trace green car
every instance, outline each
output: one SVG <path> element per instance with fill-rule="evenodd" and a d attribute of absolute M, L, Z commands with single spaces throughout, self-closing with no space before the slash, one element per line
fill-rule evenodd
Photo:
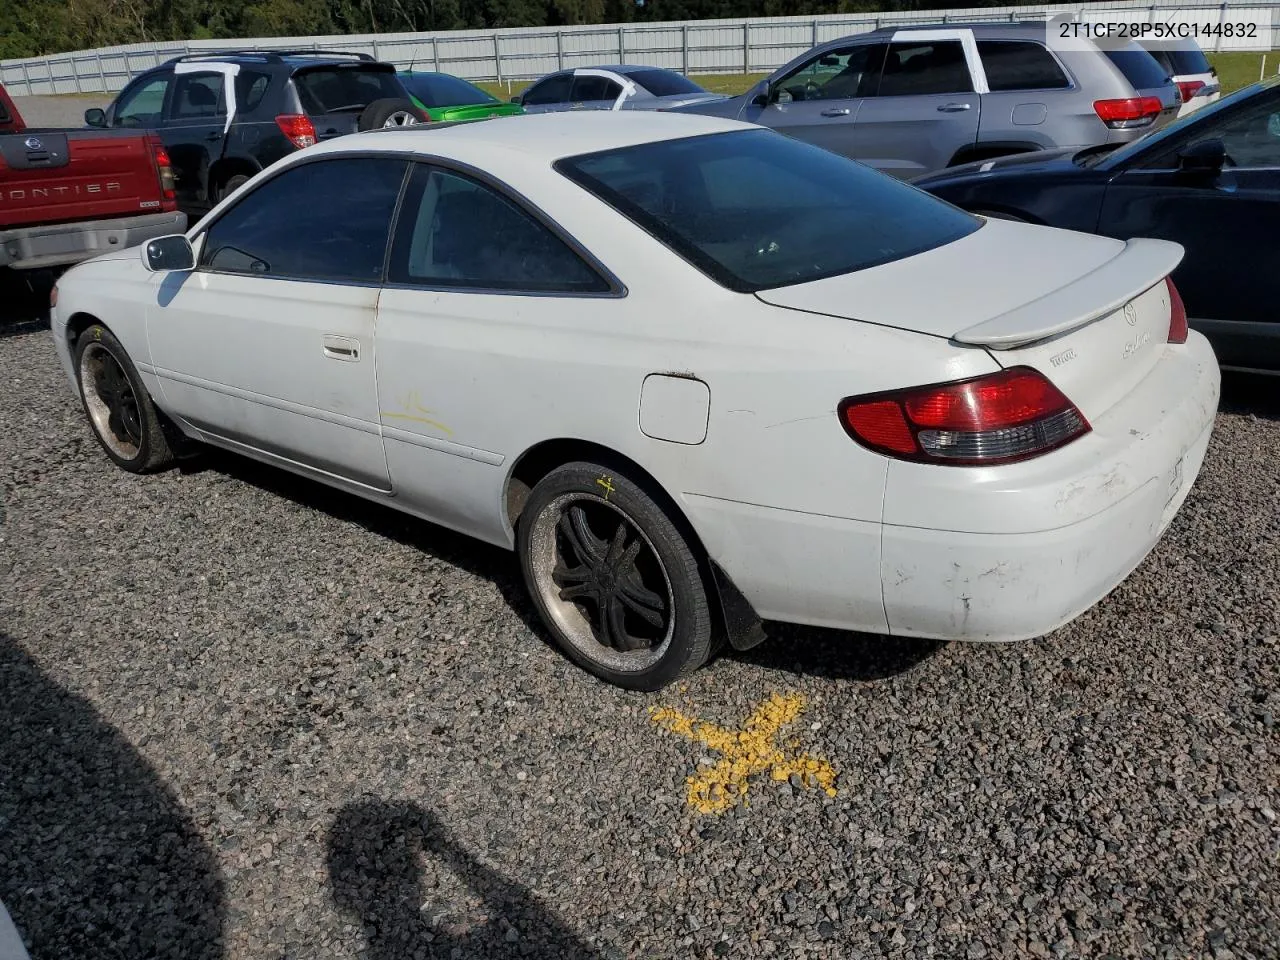
<path fill-rule="evenodd" d="M 475 85 L 452 75 L 436 72 L 404 71 L 398 77 L 417 108 L 423 112 L 430 121 L 453 121 L 483 119 L 488 117 L 523 114 L 523 110 L 519 105 L 500 101 Z"/>

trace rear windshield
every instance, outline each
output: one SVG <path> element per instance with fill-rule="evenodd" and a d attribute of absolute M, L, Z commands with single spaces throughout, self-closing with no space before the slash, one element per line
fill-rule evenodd
<path fill-rule="evenodd" d="M 410 75 L 401 77 L 401 81 L 407 89 L 427 107 L 449 107 L 496 103 L 496 99 L 484 91 L 461 79 L 447 75 Z"/>
<path fill-rule="evenodd" d="M 665 96 L 706 93 L 701 87 L 679 74 L 663 70 L 654 69 L 634 71 L 626 76 L 655 96 Z"/>
<path fill-rule="evenodd" d="M 752 292 L 841 275 L 918 254 L 962 238 L 979 228 L 981 221 L 911 186 L 828 151 L 770 131 L 753 130 L 657 142 L 562 159 L 555 168 L 622 213 L 723 286 L 742 292 Z"/>
<path fill-rule="evenodd" d="M 1158 48 L 1150 51 L 1157 60 L 1171 75 L 1180 76 L 1195 74 L 1208 74 L 1212 68 L 1204 53 L 1199 49 L 1170 49 Z"/>
<path fill-rule="evenodd" d="M 304 110 L 312 115 L 360 109 L 379 99 L 404 99 L 404 93 L 393 72 L 356 67 L 333 67 L 308 70 L 295 74 L 293 78 Z"/>
<path fill-rule="evenodd" d="M 1169 81 L 1169 70 L 1161 65 L 1147 52 L 1135 46 L 1129 49 L 1117 50 L 1103 50 L 1104 54 L 1119 69 L 1135 90 L 1151 89 L 1166 85 Z"/>

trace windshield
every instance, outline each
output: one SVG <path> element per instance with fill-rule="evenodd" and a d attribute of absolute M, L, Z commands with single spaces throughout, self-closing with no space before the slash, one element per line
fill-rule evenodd
<path fill-rule="evenodd" d="M 1251 84 L 1191 113 L 1180 116 L 1163 127 L 1107 154 L 1095 165 L 1108 167 L 1122 165 L 1131 158 L 1170 137 L 1178 135 L 1192 125 L 1209 124 L 1222 111 L 1248 98 L 1266 95 L 1263 91 L 1275 89 L 1280 82 L 1280 76 Z"/>
<path fill-rule="evenodd" d="M 834 153 L 770 131 L 750 130 L 655 142 L 559 160 L 555 168 L 606 202 L 723 286 L 741 292 L 753 292 L 840 275 L 912 256 L 964 237 L 981 227 L 978 219 L 911 186 Z"/>
<path fill-rule="evenodd" d="M 658 97 L 678 95 L 703 94 L 708 92 L 680 74 L 660 69 L 636 70 L 627 74 L 628 78 L 635 82 L 653 95 Z"/>
<path fill-rule="evenodd" d="M 303 108 L 310 116 L 332 112 L 362 109 L 378 99 L 403 99 L 404 93 L 393 72 L 387 70 L 340 66 L 329 68 L 310 69 L 296 73 L 293 78 Z"/>
<path fill-rule="evenodd" d="M 489 104 L 499 101 L 481 89 L 462 79 L 445 74 L 408 74 L 401 77 L 403 85 L 427 107 L 444 107 Z"/>

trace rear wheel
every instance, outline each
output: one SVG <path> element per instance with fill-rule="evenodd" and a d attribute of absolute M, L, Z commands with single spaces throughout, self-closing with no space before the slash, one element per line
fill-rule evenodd
<path fill-rule="evenodd" d="M 150 472 L 173 463 L 174 456 L 165 435 L 160 414 L 155 408 L 135 368 L 123 347 L 110 331 L 100 324 L 93 324 L 82 333 L 75 346 L 75 366 L 83 407 L 97 438 L 110 458 L 120 467 L 134 473 Z"/>
<path fill-rule="evenodd" d="M 251 179 L 249 175 L 237 174 L 229 178 L 222 186 L 218 193 L 218 200 L 224 199 Z"/>
<path fill-rule="evenodd" d="M 517 526 L 517 546 L 526 583 L 541 617 L 568 658 L 609 683 L 636 690 L 656 690 L 702 666 L 711 652 L 712 618 L 704 580 L 693 547 L 661 506 L 635 481 L 609 467 L 579 461 L 555 469 L 534 487 Z"/>

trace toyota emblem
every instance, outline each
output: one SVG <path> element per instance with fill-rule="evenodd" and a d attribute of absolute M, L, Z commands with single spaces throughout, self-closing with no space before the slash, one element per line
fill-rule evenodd
<path fill-rule="evenodd" d="M 1131 326 L 1135 326 L 1137 322 L 1137 315 L 1136 310 L 1132 303 L 1129 303 L 1124 306 L 1124 314 L 1126 322 Z"/>
<path fill-rule="evenodd" d="M 38 137 L 29 137 L 24 141 L 27 148 L 32 151 L 43 150 L 43 143 Z"/>

